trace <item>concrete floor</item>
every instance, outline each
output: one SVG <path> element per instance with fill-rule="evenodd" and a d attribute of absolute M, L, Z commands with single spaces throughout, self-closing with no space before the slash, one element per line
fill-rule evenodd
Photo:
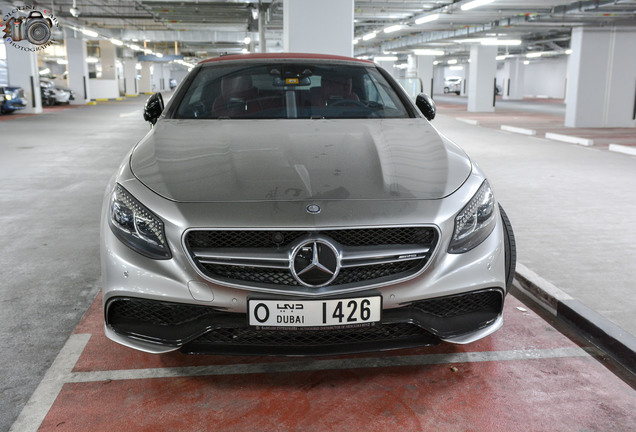
<path fill-rule="evenodd" d="M 30 116 L 7 120 L 8 116 L 2 116 L 0 123 L 0 225 L 0 345 L 0 431 L 6 431 L 19 413 L 99 290 L 100 269 L 98 228 L 102 196 L 107 182 L 125 154 L 149 129 L 141 117 L 141 99 L 65 110 L 37 116 Z"/>
<path fill-rule="evenodd" d="M 140 119 L 142 102 L 141 98 L 0 121 L 0 201 L 3 207 L 0 216 L 0 341 L 3 345 L 0 358 L 0 430 L 8 430 L 99 291 L 98 227 L 101 198 L 107 180 L 131 146 L 149 130 L 147 124 Z M 636 232 L 631 224 L 636 213 L 636 158 L 595 149 L 559 143 L 468 125 L 448 116 L 440 109 L 440 115 L 433 124 L 465 148 L 488 174 L 498 196 L 511 218 L 517 236 L 520 262 L 632 333 L 636 335 L 635 302 L 633 291 L 636 269 L 632 262 L 636 252 Z"/>

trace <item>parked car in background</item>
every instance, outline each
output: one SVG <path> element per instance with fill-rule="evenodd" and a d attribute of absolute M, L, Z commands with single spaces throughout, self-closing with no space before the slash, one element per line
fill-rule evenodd
<path fill-rule="evenodd" d="M 370 61 L 326 55 L 285 53 L 277 54 L 231 55 L 203 61 L 191 71 L 165 108 L 159 92 L 147 101 L 143 116 L 154 127 L 128 154 L 109 182 L 103 200 L 101 242 L 103 302 L 106 336 L 119 343 L 145 352 L 160 353 L 177 350 L 188 353 L 296 355 L 336 354 L 433 345 L 442 341 L 463 344 L 481 339 L 502 327 L 504 299 L 514 277 L 515 246 L 512 228 L 485 175 L 462 149 L 441 134 L 428 122 L 435 117 L 435 103 L 425 93 L 417 96 L 415 103 L 387 71 Z"/>
<path fill-rule="evenodd" d="M 175 88 L 177 86 L 177 82 L 176 79 L 172 78 L 170 78 L 169 82 L 169 86 L 171 90 Z"/>
<path fill-rule="evenodd" d="M 445 77 L 444 84 L 444 94 L 451 93 L 455 93 L 460 96 L 461 90 L 462 78 L 457 76 L 451 76 Z"/>
<path fill-rule="evenodd" d="M 40 84 L 41 96 L 42 106 L 50 106 L 55 105 L 55 92 L 51 84 L 40 80 Z"/>
<path fill-rule="evenodd" d="M 44 79 L 40 79 L 40 83 L 42 99 L 42 105 L 49 106 L 59 104 L 68 104 L 70 100 L 74 100 L 74 92 L 67 88 L 56 85 L 54 82 Z"/>
<path fill-rule="evenodd" d="M 21 110 L 25 108 L 27 104 L 24 98 L 24 90 L 20 87 L 2 86 L 0 89 L 0 112 L 3 114 L 8 114 L 13 112 L 17 110 Z"/>

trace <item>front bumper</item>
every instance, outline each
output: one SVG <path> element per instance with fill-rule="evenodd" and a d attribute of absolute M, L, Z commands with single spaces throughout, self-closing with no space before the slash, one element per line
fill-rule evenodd
<path fill-rule="evenodd" d="M 477 332 L 494 331 L 500 326 L 504 295 L 501 289 L 488 289 L 462 294 L 418 301 L 402 307 L 384 311 L 381 322 L 364 327 L 352 328 L 265 330 L 248 326 L 246 314 L 225 312 L 211 307 L 114 296 L 105 306 L 106 331 L 144 343 L 154 344 L 188 353 L 223 354 L 330 355 L 413 347 L 438 344 L 440 340 L 458 338 Z"/>
<path fill-rule="evenodd" d="M 2 106 L 2 110 L 5 111 L 12 111 L 21 110 L 26 108 L 26 102 L 24 99 L 18 98 L 16 99 L 6 100 Z"/>

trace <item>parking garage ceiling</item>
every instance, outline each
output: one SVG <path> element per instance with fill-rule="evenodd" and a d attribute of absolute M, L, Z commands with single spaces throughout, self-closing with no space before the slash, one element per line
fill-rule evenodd
<path fill-rule="evenodd" d="M 481 0 L 485 4 L 469 9 L 471 0 L 355 0 L 355 56 L 372 57 L 388 53 L 404 56 L 416 49 L 435 49 L 438 57 L 468 57 L 471 44 L 485 38 L 522 41 L 516 45 L 499 46 L 500 53 L 521 54 L 537 51 L 561 54 L 569 47 L 571 28 L 578 26 L 636 26 L 636 0 L 598 0 L 594 1 L 548 0 Z M 32 2 L 35 6 L 50 9 L 63 25 L 95 31 L 102 38 L 113 38 L 126 42 L 145 42 L 154 51 L 172 53 L 176 44 L 178 52 L 191 60 L 196 60 L 226 53 L 236 53 L 250 48 L 249 41 L 258 41 L 259 19 L 264 27 L 268 51 L 279 52 L 283 50 L 283 0 L 240 0 L 210 1 L 188 0 L 52 0 Z M 4 6 L 23 4 L 27 2 L 0 2 Z M 71 13 L 73 7 L 78 13 Z"/>

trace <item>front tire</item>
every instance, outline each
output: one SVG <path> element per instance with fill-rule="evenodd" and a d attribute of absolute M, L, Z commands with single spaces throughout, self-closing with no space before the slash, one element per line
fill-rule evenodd
<path fill-rule="evenodd" d="M 515 275 L 516 263 L 516 242 L 512 226 L 508 217 L 501 205 L 499 205 L 500 212 L 503 224 L 504 232 L 505 258 L 506 280 L 506 289 L 508 292 L 511 286 Z"/>

